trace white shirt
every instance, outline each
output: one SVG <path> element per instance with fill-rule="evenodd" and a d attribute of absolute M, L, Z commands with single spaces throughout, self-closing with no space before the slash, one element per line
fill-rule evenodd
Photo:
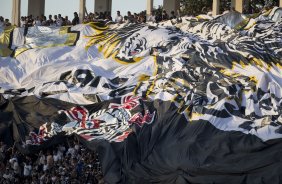
<path fill-rule="evenodd" d="M 3 178 L 8 179 L 12 179 L 12 175 L 10 173 L 6 174 L 8 173 L 4 173 L 3 176 Z"/>
<path fill-rule="evenodd" d="M 147 22 L 154 22 L 152 23 L 156 22 L 156 20 L 154 15 L 150 15 L 147 20 Z"/>
<path fill-rule="evenodd" d="M 59 26 L 61 26 L 63 22 L 62 19 L 63 18 L 58 18 L 56 21 L 56 25 Z"/>
<path fill-rule="evenodd" d="M 29 139 L 26 140 L 26 145 L 31 145 L 32 143 L 33 142 Z"/>
<path fill-rule="evenodd" d="M 39 163 L 43 165 L 45 160 L 46 160 L 45 154 L 44 156 L 43 154 L 40 158 L 39 162 L 41 162 Z"/>
<path fill-rule="evenodd" d="M 115 22 L 118 23 L 122 23 L 123 19 L 123 16 L 120 15 L 120 16 L 117 15 L 115 19 Z"/>
<path fill-rule="evenodd" d="M 35 26 L 41 26 L 41 21 L 39 20 L 35 20 L 34 23 Z"/>
<path fill-rule="evenodd" d="M 25 163 L 24 168 L 24 176 L 30 176 L 31 175 L 31 171 L 32 167 L 31 165 L 26 165 Z"/>
<path fill-rule="evenodd" d="M 76 144 L 75 147 L 75 148 L 78 152 L 80 146 Z"/>
<path fill-rule="evenodd" d="M 212 11 L 210 11 L 206 14 L 209 16 L 212 16 Z"/>
<path fill-rule="evenodd" d="M 58 152 L 57 154 L 53 156 L 54 162 L 58 162 L 57 161 L 61 160 L 61 156 Z"/>
<path fill-rule="evenodd" d="M 14 162 L 12 166 L 14 170 L 14 173 L 19 173 L 19 168 L 20 170 L 19 165 L 17 161 L 15 162 Z"/>
<path fill-rule="evenodd" d="M 20 26 L 23 27 L 25 27 L 25 23 L 26 24 L 25 20 L 21 20 L 20 22 Z M 27 141 L 26 144 L 28 144 Z"/>
<path fill-rule="evenodd" d="M 43 171 L 46 171 L 48 169 L 48 165 L 46 164 L 44 164 L 43 167 Z"/>
<path fill-rule="evenodd" d="M 75 154 L 75 149 L 70 147 L 67 152 L 68 155 L 70 153 L 72 156 L 73 158 Z"/>

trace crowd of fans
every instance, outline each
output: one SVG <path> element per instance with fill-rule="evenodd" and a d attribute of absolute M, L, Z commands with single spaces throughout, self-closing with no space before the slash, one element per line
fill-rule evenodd
<path fill-rule="evenodd" d="M 47 150 L 43 150 L 36 155 L 28 156 L 23 154 L 17 150 L 15 146 L 9 147 L 2 142 L 0 142 L 0 184 L 17 183 L 24 183 L 33 184 L 50 183 L 54 184 L 58 183 L 62 184 L 67 183 L 81 183 L 100 184 L 104 183 L 98 156 L 95 152 L 87 150 L 80 144 L 78 140 L 69 139 L 65 144 L 61 144 L 53 148 Z M 151 22 L 156 23 L 169 20 L 176 19 L 177 21 L 181 20 L 180 13 L 172 11 L 169 13 L 164 10 L 160 9 L 153 11 L 148 17 L 145 10 L 140 13 L 132 13 L 128 10 L 127 15 L 122 15 L 118 10 L 114 19 L 112 19 L 111 12 L 87 13 L 83 22 L 84 23 L 101 21 L 115 24 L 130 23 L 140 23 Z M 63 17 L 59 14 L 54 16 L 50 15 L 47 17 L 43 15 L 35 17 L 31 15 L 27 16 L 22 16 L 20 22 L 20 27 L 43 26 L 62 26 L 80 24 L 78 14 L 74 11 L 74 17 L 71 22 L 67 16 Z M 4 17 L 0 16 L 0 27 L 11 26 L 9 19 L 4 19 Z M 202 12 L 211 16 L 212 12 L 210 8 L 203 7 Z M 235 8 L 224 9 L 223 15 L 231 11 L 235 11 Z M 261 11 L 253 8 L 249 12 Z M 266 7 L 263 11 L 270 9 Z"/>
<path fill-rule="evenodd" d="M 11 23 L 10 23 L 9 19 L 4 19 L 4 17 L 0 16 L 0 27 L 11 26 Z"/>
<path fill-rule="evenodd" d="M 26 17 L 22 16 L 20 22 L 20 27 L 24 27 L 39 26 L 61 26 L 74 25 L 79 24 L 79 18 L 77 12 L 74 12 L 74 17 L 72 21 L 71 22 L 68 18 L 68 16 L 62 17 L 61 14 L 55 15 L 54 16 L 50 15 L 49 14 L 48 19 L 43 15 L 35 17 L 35 18 L 31 15 L 30 15 Z"/>
<path fill-rule="evenodd" d="M 143 11 L 139 13 L 132 13 L 129 11 L 128 10 L 127 15 L 121 15 L 120 11 L 117 11 L 116 15 L 114 19 L 112 19 L 110 12 L 98 13 L 93 13 L 87 14 L 87 15 L 84 20 L 84 24 L 85 23 L 102 20 L 106 22 L 119 23 L 117 24 L 126 23 L 139 23 L 152 22 L 156 23 L 173 19 L 180 18 L 180 16 L 179 12 L 177 17 L 174 11 L 172 11 L 169 13 L 165 10 L 158 9 L 158 10 L 151 12 L 151 15 L 147 17 L 146 12 L 147 11 Z"/>
<path fill-rule="evenodd" d="M 61 26 L 74 25 L 79 24 L 79 18 L 77 12 L 74 12 L 74 17 L 71 22 L 68 18 L 68 16 L 62 17 L 61 14 L 55 15 L 54 16 L 50 15 L 49 15 L 47 20 L 47 17 L 43 15 L 35 17 L 33 15 L 25 16 L 21 16 L 20 21 L 20 27 L 42 26 Z M 1 15 L 0 17 L 0 27 L 11 26 L 9 19 L 4 19 Z"/>
<path fill-rule="evenodd" d="M 100 164 L 98 156 L 95 152 L 87 150 L 77 141 L 73 141 L 73 139 L 68 139 L 67 143 L 59 145 L 50 149 L 41 151 L 41 152 L 35 155 L 27 156 L 18 151 L 15 146 L 9 147 L 2 142 L 0 142 L 0 183 L 3 184 L 15 183 L 40 184 L 64 184 L 73 183 L 78 184 L 82 183 L 89 184 L 103 184 L 104 182 Z"/>
<path fill-rule="evenodd" d="M 172 11 L 168 12 L 160 7 L 156 9 L 147 16 L 146 10 L 139 13 L 131 13 L 129 10 L 126 15 L 121 15 L 120 11 L 117 11 L 114 20 L 111 15 L 111 12 L 107 12 L 109 11 L 104 12 L 86 13 L 84 20 L 80 22 L 77 12 L 74 12 L 74 17 L 71 22 L 67 16 L 61 16 L 61 14 L 55 15 L 49 15 L 47 20 L 47 17 L 43 15 L 35 17 L 32 15 L 26 16 L 22 16 L 20 20 L 20 27 L 43 26 L 62 26 L 75 25 L 80 23 L 97 22 L 101 21 L 112 24 L 119 23 L 117 24 L 126 23 L 142 23 L 149 22 L 158 23 L 164 21 L 175 19 L 177 22 L 181 21 L 180 9 L 176 12 Z M 260 4 L 254 3 L 257 1 L 250 1 L 250 4 L 244 4 L 243 12 L 249 14 L 257 13 L 262 12 L 271 8 L 276 4 L 272 2 L 266 3 L 260 2 Z M 220 9 L 223 14 L 227 13 L 231 11 L 235 11 L 235 8 L 228 4 L 228 6 L 221 5 Z M 212 17 L 212 11 L 211 7 L 206 7 L 204 6 L 198 14 L 206 14 Z M 9 19 L 4 19 L 4 17 L 0 16 L 0 27 L 11 26 Z"/>
<path fill-rule="evenodd" d="M 152 22 L 156 23 L 172 19 L 180 18 L 179 13 L 176 17 L 176 13 L 173 11 L 168 13 L 164 10 L 159 9 L 150 13 L 152 14 L 148 18 L 146 15 L 146 10 L 139 13 L 132 13 L 128 10 L 127 15 L 122 16 L 119 10 L 113 20 L 110 12 L 91 13 L 87 13 L 82 23 L 95 22 L 103 21 L 104 22 L 113 24 L 118 23 L 118 24 L 125 23 L 139 23 Z M 47 20 L 47 17 L 43 15 L 35 17 L 33 15 L 25 16 L 21 16 L 20 21 L 20 27 L 43 26 L 62 26 L 75 25 L 81 23 L 78 16 L 77 12 L 74 12 L 74 17 L 71 22 L 68 17 L 69 16 L 64 16 L 64 18 L 61 14 L 55 15 L 49 15 Z M 0 27 L 11 26 L 9 19 L 5 19 L 0 16 Z"/>

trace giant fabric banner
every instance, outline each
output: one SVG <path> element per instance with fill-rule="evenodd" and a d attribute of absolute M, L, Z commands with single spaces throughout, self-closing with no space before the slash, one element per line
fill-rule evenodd
<path fill-rule="evenodd" d="M 100 152 L 103 174 L 107 183 L 223 183 L 282 183 L 282 163 L 280 163 L 282 148 L 282 9 L 277 7 L 261 14 L 245 15 L 235 12 L 221 15 L 213 19 L 203 16 L 182 18 L 182 22 L 169 21 L 159 24 L 139 24 L 105 25 L 101 23 L 92 23 L 70 27 L 42 27 L 22 28 L 8 27 L 0 31 L 0 138 L 9 144 L 15 143 L 23 153 L 32 154 L 64 141 L 65 137 L 75 135 L 90 149 Z"/>

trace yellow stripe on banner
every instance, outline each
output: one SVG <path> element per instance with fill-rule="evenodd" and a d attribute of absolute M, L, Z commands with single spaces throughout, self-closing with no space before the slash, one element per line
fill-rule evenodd
<path fill-rule="evenodd" d="M 136 57 L 132 58 L 133 62 L 129 62 L 121 60 L 117 57 L 119 50 L 118 50 L 114 52 L 112 59 L 113 59 L 117 62 L 121 64 L 122 64 L 126 65 L 140 62 L 143 58 L 144 57 Z"/>
<path fill-rule="evenodd" d="M 78 33 L 75 33 L 69 32 L 69 27 L 71 26 L 64 26 L 60 28 L 59 32 L 59 36 L 62 35 L 67 35 L 67 38 L 65 42 L 63 43 L 55 43 L 43 46 L 39 46 L 31 48 L 24 47 L 16 49 L 14 56 L 15 57 L 16 57 L 20 54 L 28 50 L 33 49 L 38 49 L 55 47 L 66 46 L 73 46 L 75 43 L 77 39 L 78 35 Z"/>
<path fill-rule="evenodd" d="M 257 22 L 253 19 L 250 20 L 254 20 L 251 24 L 245 27 L 244 30 L 248 30 L 254 26 L 254 24 L 255 26 Z"/>
<path fill-rule="evenodd" d="M 258 83 L 258 79 L 254 76 L 250 76 L 249 79 L 250 77 L 250 81 L 253 81 L 257 86 Z"/>
<path fill-rule="evenodd" d="M 278 63 L 275 65 L 280 69 L 282 70 L 282 65 L 281 65 Z"/>
<path fill-rule="evenodd" d="M 59 31 L 59 35 L 66 35 L 67 33 L 67 39 L 64 44 L 59 44 L 63 46 L 65 45 L 68 46 L 74 45 L 75 42 L 77 38 L 77 33 L 73 33 L 69 32 L 69 30 L 70 26 L 64 26 L 62 27 L 61 27 Z M 53 45 L 56 46 L 56 45 L 57 44 Z"/>
<path fill-rule="evenodd" d="M 120 41 L 116 41 L 113 43 L 109 45 L 111 46 L 108 47 L 104 53 L 105 58 L 109 58 L 114 52 L 112 52 L 116 49 L 117 45 L 121 42 Z"/>
<path fill-rule="evenodd" d="M 92 28 L 96 30 L 101 30 L 105 31 L 106 30 L 110 28 L 106 25 L 103 27 L 99 26 L 100 23 L 96 22 L 91 22 L 86 25 L 88 25 Z"/>
<path fill-rule="evenodd" d="M 267 11 L 262 14 L 264 16 L 268 16 L 272 11 L 272 9 L 271 9 Z"/>
<path fill-rule="evenodd" d="M 240 67 L 241 65 L 243 69 L 246 68 L 247 65 L 242 61 L 240 59 L 239 65 L 240 63 Z"/>
<path fill-rule="evenodd" d="M 151 91 L 152 93 L 155 86 L 155 82 L 156 82 L 158 78 L 157 77 L 158 68 L 156 56 L 154 56 L 155 70 L 154 74 L 152 75 L 155 76 L 154 81 L 153 79 L 152 83 L 146 93 L 146 98 L 150 95 Z"/>
<path fill-rule="evenodd" d="M 150 76 L 143 74 L 142 73 L 139 77 L 138 81 L 140 82 L 147 81 L 150 79 Z"/>
<path fill-rule="evenodd" d="M 137 92 L 137 91 L 140 87 L 143 81 L 145 81 L 149 82 L 150 76 L 146 75 L 140 75 L 138 82 L 136 86 L 133 91 L 133 92 L 136 96 Z M 154 62 L 154 69 L 153 76 L 156 76 L 158 72 L 158 67 L 157 60 L 156 56 L 153 56 Z M 147 98 L 147 94 L 146 92 L 146 96 Z"/>
<path fill-rule="evenodd" d="M 154 67 L 155 69 L 153 75 L 154 76 L 156 76 L 158 73 L 158 69 L 159 65 L 158 67 L 157 57 L 155 56 L 153 56 L 154 63 Z"/>
<path fill-rule="evenodd" d="M 264 63 L 263 65 L 264 61 L 263 60 L 255 58 L 252 59 L 252 60 L 256 66 L 258 66 L 262 68 L 264 67 Z"/>
<path fill-rule="evenodd" d="M 14 57 L 16 57 L 22 53 L 30 49 L 31 48 L 19 48 L 18 50 L 17 48 L 14 54 Z"/>
<path fill-rule="evenodd" d="M 197 113 L 192 113 L 190 119 L 193 120 L 198 120 L 199 118 L 199 117 L 203 116 L 203 114 Z"/>
<path fill-rule="evenodd" d="M 15 27 L 13 26 L 8 26 L 10 27 L 5 27 L 3 32 L 0 36 L 0 56 L 2 57 L 6 57 L 11 55 L 13 51 L 9 47 L 11 41 L 12 41 L 10 36 Z"/>

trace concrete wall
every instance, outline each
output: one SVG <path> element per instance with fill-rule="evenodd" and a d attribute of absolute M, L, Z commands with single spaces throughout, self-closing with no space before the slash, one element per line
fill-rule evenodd
<path fill-rule="evenodd" d="M 220 0 L 213 0 L 213 4 L 212 11 L 213 16 L 215 16 L 219 14 L 220 12 L 219 13 L 220 7 Z"/>
<path fill-rule="evenodd" d="M 170 17 L 171 14 L 170 13 L 171 11 L 175 11 L 175 14 L 178 12 L 176 11 L 180 9 L 180 0 L 164 0 L 163 3 L 163 8 L 164 8 Z"/>
<path fill-rule="evenodd" d="M 249 9 L 249 2 L 251 1 L 247 0 L 236 0 L 235 6 L 235 10 L 241 13 L 243 13 L 244 7 L 246 7 L 247 12 Z"/>
<path fill-rule="evenodd" d="M 83 23 L 83 21 L 85 17 L 85 11 L 86 1 L 84 0 L 80 0 L 79 9 L 79 22 L 82 23 Z"/>
<path fill-rule="evenodd" d="M 235 10 L 241 13 L 243 12 L 243 8 L 244 4 L 243 5 L 244 0 L 237 0 L 235 4 Z"/>
<path fill-rule="evenodd" d="M 151 15 L 152 9 L 153 11 L 153 6 L 154 0 L 147 0 L 147 4 L 146 8 L 147 6 L 146 11 L 147 16 Z"/>
<path fill-rule="evenodd" d="M 21 11 L 20 13 L 21 7 L 21 0 L 13 0 L 12 3 L 12 19 L 11 21 L 12 25 L 20 26 L 20 17 Z"/>
<path fill-rule="evenodd" d="M 231 0 L 231 7 L 229 8 L 233 8 L 234 7 L 235 9 L 236 0 Z"/>
<path fill-rule="evenodd" d="M 42 16 L 40 15 L 44 14 L 45 10 L 45 0 L 28 0 L 28 15 L 32 15 L 31 14 L 35 17 L 38 16 Z"/>
<path fill-rule="evenodd" d="M 112 0 L 95 0 L 95 7 L 94 5 L 95 9 L 95 12 L 101 12 L 110 11 L 111 13 L 112 9 Z"/>
<path fill-rule="evenodd" d="M 282 0 L 280 0 L 279 3 L 279 7 L 282 7 Z"/>

